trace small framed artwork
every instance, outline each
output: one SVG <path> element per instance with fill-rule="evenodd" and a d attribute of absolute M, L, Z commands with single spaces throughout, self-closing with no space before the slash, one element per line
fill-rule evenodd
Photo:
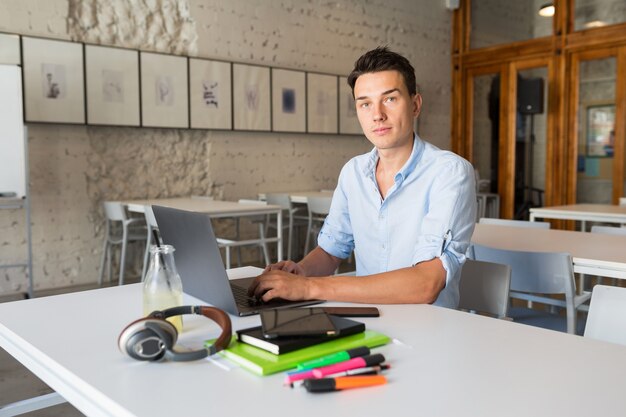
<path fill-rule="evenodd" d="M 588 157 L 614 157 L 615 126 L 615 103 L 596 103 L 585 106 L 585 127 L 586 153 Z"/>
<path fill-rule="evenodd" d="M 357 116 L 355 103 L 352 91 L 347 82 L 347 77 L 339 77 L 339 134 L 362 134 L 362 130 L 359 122 Z"/>
<path fill-rule="evenodd" d="M 231 71 L 231 63 L 202 59 L 190 58 L 189 62 L 190 80 L 190 97 L 191 127 L 205 129 L 223 129 L 228 130 L 232 129 L 232 94 Z"/>
<path fill-rule="evenodd" d="M 187 128 L 189 124 L 188 81 L 187 58 L 183 57 L 153 53 L 140 52 L 141 66 L 141 104 L 142 126 L 153 127 Z"/>
<path fill-rule="evenodd" d="M 305 73 L 300 71 L 287 70 L 281 69 L 272 69 L 272 130 L 279 132 L 305 132 L 306 126 Z"/>
<path fill-rule="evenodd" d="M 7 34 L 0 34 L 0 64 L 19 65 L 21 64 L 20 53 L 20 40 L 19 35 Z"/>
<path fill-rule="evenodd" d="M 262 67 L 250 65 L 238 64 L 233 64 L 233 90 L 234 112 L 234 129 L 239 130 L 270 131 L 271 127 L 270 70 L 268 67 Z"/>
<path fill-rule="evenodd" d="M 83 45 L 79 43 L 26 37 L 22 37 L 25 108 L 25 120 L 29 122 L 43 122 L 81 124 L 85 123 L 85 105 L 83 59 Z"/>
<path fill-rule="evenodd" d="M 103 125 L 140 126 L 139 84 L 139 60 L 138 51 L 125 49 L 90 45 L 86 45 L 85 49 L 87 101 L 87 124 Z"/>
<path fill-rule="evenodd" d="M 310 133 L 338 133 L 337 85 L 339 77 L 335 76 L 311 73 L 307 73 L 307 131 Z"/>

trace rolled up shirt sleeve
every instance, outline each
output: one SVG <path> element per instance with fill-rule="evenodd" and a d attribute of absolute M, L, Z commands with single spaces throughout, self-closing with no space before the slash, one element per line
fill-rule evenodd
<path fill-rule="evenodd" d="M 421 231 L 416 244 L 413 259 L 413 265 L 439 257 L 446 272 L 446 287 L 450 284 L 451 280 L 458 280 L 460 275 L 460 269 L 465 261 L 465 256 L 474 228 L 476 212 L 475 180 L 472 166 L 465 160 L 457 158 L 443 164 L 440 174 L 433 182 L 428 204 L 428 211 L 423 220 Z"/>

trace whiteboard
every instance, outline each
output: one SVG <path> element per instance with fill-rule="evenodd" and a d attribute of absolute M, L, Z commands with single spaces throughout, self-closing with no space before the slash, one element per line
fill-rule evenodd
<path fill-rule="evenodd" d="M 26 153 L 24 133 L 22 94 L 22 84 L 20 67 L 13 65 L 0 65 L 0 188 L 0 196 L 21 198 L 26 196 L 26 184 L 25 157 Z"/>

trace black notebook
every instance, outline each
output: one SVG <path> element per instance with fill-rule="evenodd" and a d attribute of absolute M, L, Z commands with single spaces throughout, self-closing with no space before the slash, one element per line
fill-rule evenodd
<path fill-rule="evenodd" d="M 363 332 L 365 331 L 365 324 L 360 322 L 342 317 L 334 316 L 329 316 L 334 323 L 338 334 L 330 336 L 298 336 L 284 337 L 272 339 L 266 339 L 263 335 L 261 326 L 250 328 L 240 330 L 236 332 L 239 341 L 252 345 L 277 355 L 286 353 L 310 346 L 326 342 L 330 340 Z"/>

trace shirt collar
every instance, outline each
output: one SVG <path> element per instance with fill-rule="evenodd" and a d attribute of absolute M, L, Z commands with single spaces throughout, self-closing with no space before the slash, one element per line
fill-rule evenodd
<path fill-rule="evenodd" d="M 399 183 L 405 180 L 408 175 L 412 172 L 420 159 L 425 147 L 424 143 L 418 135 L 414 132 L 414 140 L 412 152 L 409 158 L 404 165 L 394 177 L 396 183 Z M 370 178 L 375 181 L 375 170 L 379 157 L 377 149 L 375 147 L 370 151 L 368 160 L 363 169 L 363 175 Z"/>

